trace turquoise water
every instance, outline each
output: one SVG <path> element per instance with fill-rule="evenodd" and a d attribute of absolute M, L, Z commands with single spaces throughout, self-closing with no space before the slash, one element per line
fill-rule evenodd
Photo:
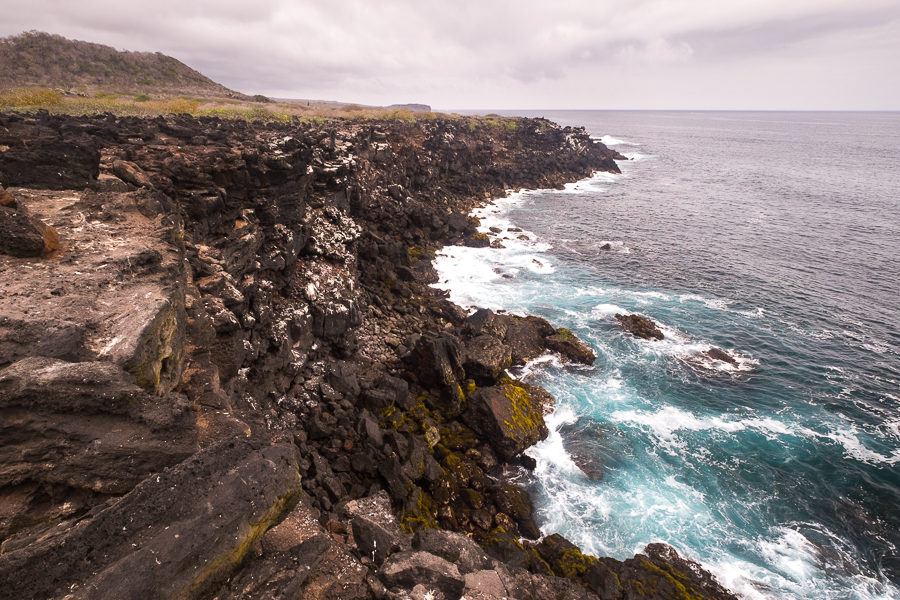
<path fill-rule="evenodd" d="M 443 286 L 457 303 L 540 315 L 572 329 L 598 352 L 595 366 L 581 369 L 546 356 L 519 373 L 552 391 L 557 400 L 549 438 L 531 450 L 539 467 L 524 479 L 535 496 L 542 532 L 560 532 L 592 552 L 626 559 L 652 541 L 664 541 L 710 568 L 725 585 L 747 598 L 900 598 L 900 302 L 900 114 L 780 113 L 547 112 L 542 115 L 566 124 L 579 124 L 634 160 L 621 163 L 623 175 L 602 174 L 562 190 L 517 193 L 481 211 L 483 229 L 500 226 L 504 249 L 447 248 L 437 262 Z M 659 322 L 667 338 L 660 342 L 641 341 L 623 333 L 612 316 L 617 312 L 639 312 Z M 603 466 L 603 480 L 589 481 L 571 459 L 574 453 Z M 726 350 L 738 362 L 735 366 L 699 355 L 713 346 Z"/>

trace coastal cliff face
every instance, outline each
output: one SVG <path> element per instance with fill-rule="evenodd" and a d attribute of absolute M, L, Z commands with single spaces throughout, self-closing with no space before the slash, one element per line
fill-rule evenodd
<path fill-rule="evenodd" d="M 731 598 L 701 569 L 660 544 L 625 562 L 587 556 L 559 535 L 539 538 L 527 494 L 504 478 L 512 468 L 529 468 L 522 451 L 548 434 L 542 416 L 553 400 L 544 390 L 507 377 L 505 369 L 551 350 L 573 361 L 592 362 L 591 349 L 542 319 L 479 311 L 469 316 L 430 287 L 434 249 L 449 243 L 482 244 L 468 211 L 507 189 L 556 187 L 599 170 L 617 171 L 616 154 L 584 133 L 534 118 L 500 122 L 463 118 L 419 121 L 268 124 L 193 118 L 68 117 L 0 114 L 0 255 L 0 580 L 0 598 L 418 598 L 432 591 L 432 598 Z"/>

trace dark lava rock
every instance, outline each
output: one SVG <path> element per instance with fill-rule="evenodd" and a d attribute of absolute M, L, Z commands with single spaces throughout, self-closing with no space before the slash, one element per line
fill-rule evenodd
<path fill-rule="evenodd" d="M 393 514 L 389 496 L 383 491 L 375 495 L 351 501 L 345 505 L 344 512 L 351 520 L 351 526 L 354 540 L 361 555 L 371 558 L 376 565 L 381 565 L 388 556 L 395 552 L 410 549 L 410 543 L 411 535 L 402 531 L 399 523 Z"/>
<path fill-rule="evenodd" d="M 529 390 L 530 386 L 511 380 L 506 380 L 498 385 L 476 389 L 468 398 L 468 408 L 463 415 L 464 422 L 483 437 L 494 449 L 502 460 L 508 460 L 547 437 L 548 431 L 543 418 L 543 408 L 539 400 L 534 398 Z"/>
<path fill-rule="evenodd" d="M 540 537 L 541 533 L 534 520 L 533 515 L 534 510 L 531 498 L 525 490 L 511 483 L 502 482 L 494 493 L 495 501 L 498 509 L 514 520 L 523 536 L 530 539 L 536 539 Z"/>
<path fill-rule="evenodd" d="M 611 251 L 612 249 L 612 247 L 610 243 L 604 243 L 599 249 L 602 251 Z"/>
<path fill-rule="evenodd" d="M 654 599 L 661 599 L 692 597 L 713 600 L 736 600 L 736 597 L 720 585 L 711 574 L 703 570 L 698 563 L 680 557 L 673 547 L 660 543 L 652 543 L 645 548 L 644 553 L 623 561 L 618 571 L 618 578 L 623 589 L 643 589 L 651 592 L 644 597 Z"/>
<path fill-rule="evenodd" d="M 593 364 L 596 359 L 596 355 L 590 347 L 572 334 L 572 332 L 564 328 L 559 328 L 554 335 L 548 336 L 545 341 L 547 348 L 556 352 L 573 361 L 588 365 Z"/>
<path fill-rule="evenodd" d="M 523 364 L 529 360 L 540 356 L 545 350 L 545 339 L 555 334 L 556 330 L 544 319 L 531 316 L 526 317 L 510 316 L 508 317 L 507 331 L 504 341 L 511 348 L 513 364 Z"/>
<path fill-rule="evenodd" d="M 4 207 L 0 207 L 0 252 L 17 257 L 34 257 L 45 256 L 59 248 L 59 237 L 57 231 L 52 227 L 37 219 Z"/>
<path fill-rule="evenodd" d="M 649 340 L 662 340 L 664 335 L 654 322 L 648 318 L 635 314 L 627 315 L 615 314 L 615 318 L 625 330 L 638 337 Z"/>
<path fill-rule="evenodd" d="M 490 246 L 490 238 L 484 233 L 478 233 L 474 234 L 470 236 L 465 240 L 464 244 L 469 247 L 479 248 L 486 247 Z"/>
<path fill-rule="evenodd" d="M 429 588 L 435 588 L 444 593 L 447 598 L 459 598 L 465 586 L 465 578 L 461 575 L 457 566 L 442 558 L 426 552 L 403 552 L 392 555 L 381 568 L 378 574 L 388 588 L 412 588 L 418 584 L 422 584 Z"/>
<path fill-rule="evenodd" d="M 291 446 L 262 446 L 242 434 L 237 438 L 223 440 L 176 466 L 145 480 L 130 492 L 77 521 L 60 524 L 48 535 L 34 539 L 10 538 L 4 543 L 0 577 L 5 582 L 0 598 L 62 597 L 77 589 L 72 598 L 153 598 L 194 597 L 233 571 L 268 527 L 276 523 L 300 488 L 296 450 Z"/>
<path fill-rule="evenodd" d="M 490 335 L 481 335 L 465 342 L 465 356 L 463 365 L 467 376 L 474 378 L 478 384 L 488 384 L 496 380 L 512 363 L 512 357 L 510 348 L 504 344 L 497 337 Z"/>
<path fill-rule="evenodd" d="M 491 561 L 482 548 L 472 539 L 462 534 L 454 532 L 434 529 L 420 529 L 413 538 L 413 547 L 417 550 L 423 551 L 440 557 L 456 565 L 461 573 L 465 574 L 491 567 Z"/>
<path fill-rule="evenodd" d="M 465 377 L 462 362 L 462 350 L 457 339 L 452 335 L 422 337 L 416 344 L 409 358 L 409 365 L 421 384 L 428 387 L 438 387 L 456 384 Z"/>
<path fill-rule="evenodd" d="M 711 358 L 720 361 L 725 362 L 732 365 L 738 365 L 737 360 L 727 352 L 718 348 L 714 347 L 702 353 Z"/>

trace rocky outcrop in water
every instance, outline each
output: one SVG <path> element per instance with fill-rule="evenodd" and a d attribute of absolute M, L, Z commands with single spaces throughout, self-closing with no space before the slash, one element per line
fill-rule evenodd
<path fill-rule="evenodd" d="M 530 544 L 538 534 L 529 497 L 504 475 L 529 462 L 520 452 L 547 434 L 542 409 L 553 400 L 545 391 L 507 377 L 504 369 L 549 351 L 589 364 L 594 355 L 583 343 L 541 319 L 479 312 L 469 316 L 427 285 L 435 279 L 429 259 L 441 244 L 462 242 L 475 231 L 466 215 L 475 205 L 512 187 L 551 187 L 615 166 L 613 154 L 581 131 L 523 118 L 514 129 L 471 129 L 466 120 L 268 124 L 182 117 L 152 119 L 37 115 L 0 114 L 0 179 L 22 212 L 59 232 L 60 248 L 49 256 L 0 254 L 0 449 L 0 580 L 0 598 L 389 598 L 422 597 L 604 598 L 671 597 L 683 588 L 700 597 L 729 597 L 666 554 L 630 563 L 584 556 L 563 542 Z"/>
<path fill-rule="evenodd" d="M 640 338 L 650 340 L 660 340 L 664 339 L 664 335 L 657 325 L 651 319 L 636 314 L 624 315 L 615 313 L 614 317 L 620 324 L 624 330 Z"/>

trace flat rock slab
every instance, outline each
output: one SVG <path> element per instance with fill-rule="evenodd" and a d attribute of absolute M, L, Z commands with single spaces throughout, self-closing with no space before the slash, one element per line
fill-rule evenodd
<path fill-rule="evenodd" d="M 184 332 L 183 266 L 178 249 L 168 242 L 171 227 L 163 223 L 161 217 L 148 218 L 154 200 L 150 191 L 96 193 L 14 189 L 18 204 L 26 208 L 30 216 L 56 228 L 62 241 L 60 249 L 51 257 L 42 259 L 0 255 L 0 287 L 3 291 L 3 302 L 0 306 L 0 366 L 30 356 L 43 356 L 70 361 L 104 360 L 116 363 L 132 373 L 141 387 L 158 394 L 169 390 L 179 380 Z"/>
<path fill-rule="evenodd" d="M 378 574 L 388 587 L 395 587 L 408 589 L 412 588 L 418 584 L 422 584 L 429 588 L 437 588 L 448 598 L 456 599 L 460 597 L 465 586 L 465 580 L 456 566 L 444 559 L 426 552 L 403 552 L 392 555 L 386 562 Z"/>
<path fill-rule="evenodd" d="M 63 524 L 41 537 L 10 538 L 4 543 L 0 557 L 0 599 L 43 598 L 97 599 L 120 598 L 170 599 L 196 597 L 233 570 L 267 529 L 278 520 L 301 489 L 294 446 L 268 446 L 240 437 L 218 443 L 177 465 L 145 480 L 128 494 L 97 509 L 77 522 Z"/>

